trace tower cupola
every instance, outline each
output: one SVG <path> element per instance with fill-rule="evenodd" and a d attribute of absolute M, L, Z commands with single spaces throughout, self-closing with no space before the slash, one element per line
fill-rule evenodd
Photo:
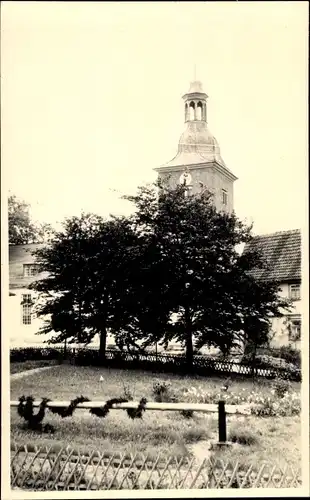
<path fill-rule="evenodd" d="M 207 123 L 207 101 L 208 95 L 203 92 L 202 84 L 199 80 L 191 82 L 189 91 L 184 95 L 183 94 L 183 98 L 185 105 L 185 122 L 194 121 L 200 121 Z"/>

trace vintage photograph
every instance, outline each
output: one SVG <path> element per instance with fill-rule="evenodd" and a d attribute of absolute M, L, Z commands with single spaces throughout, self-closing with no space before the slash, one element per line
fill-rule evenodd
<path fill-rule="evenodd" d="M 6 400 L 2 402 L 2 470 L 12 498 L 43 498 L 47 491 L 62 499 L 79 493 L 136 497 L 161 491 L 164 495 L 203 497 L 225 490 L 233 496 L 244 490 L 244 494 L 296 496 L 307 487 L 308 456 L 308 403 L 301 405 L 307 391 L 308 341 L 307 208 L 308 2 L 20 2 L 4 1 L 1 6 L 2 240 L 2 387 Z"/>

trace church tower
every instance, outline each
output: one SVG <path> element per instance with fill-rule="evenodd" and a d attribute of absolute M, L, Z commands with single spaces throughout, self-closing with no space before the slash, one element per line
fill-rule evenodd
<path fill-rule="evenodd" d="M 233 210 L 233 182 L 238 179 L 226 166 L 221 156 L 218 142 L 209 130 L 207 119 L 207 103 L 208 95 L 203 91 L 201 82 L 195 81 L 191 83 L 189 91 L 183 96 L 184 104 L 184 110 L 186 129 L 180 137 L 177 154 L 170 162 L 155 169 L 158 173 L 160 179 L 168 179 L 169 185 L 174 189 L 178 183 L 186 183 L 188 190 L 191 194 L 196 194 L 206 189 L 212 192 L 214 203 L 217 209 L 232 212 Z"/>

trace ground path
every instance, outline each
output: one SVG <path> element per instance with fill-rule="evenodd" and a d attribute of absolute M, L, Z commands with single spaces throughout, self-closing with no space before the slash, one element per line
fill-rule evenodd
<path fill-rule="evenodd" d="M 52 365 L 52 366 L 41 367 L 23 371 L 22 372 L 18 372 L 9 376 L 11 381 L 14 380 L 23 378 L 29 375 L 32 375 L 41 371 L 50 369 L 56 365 Z"/>
<path fill-rule="evenodd" d="M 203 440 L 199 441 L 193 444 L 187 445 L 188 450 L 190 451 L 198 462 L 202 462 L 204 459 L 208 459 L 211 458 L 212 454 L 212 439 L 208 440 L 209 441 Z"/>

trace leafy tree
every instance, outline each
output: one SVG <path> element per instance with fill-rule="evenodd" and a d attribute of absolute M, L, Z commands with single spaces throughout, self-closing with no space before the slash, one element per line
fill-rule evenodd
<path fill-rule="evenodd" d="M 226 354 L 240 341 L 253 341 L 257 345 L 265 342 L 272 315 L 281 315 L 289 303 L 279 297 L 277 284 L 256 281 L 250 271 L 264 265 L 261 256 L 253 252 L 240 255 L 235 247 L 251 240 L 251 227 L 244 224 L 235 215 L 216 211 L 210 192 L 188 197 L 185 186 L 179 186 L 174 190 L 167 189 L 164 184 L 138 188 L 137 195 L 124 197 L 135 204 L 135 213 L 131 216 L 104 221 L 100 216 L 86 214 L 66 220 L 63 231 L 56 233 L 49 246 L 36 252 L 38 263 L 48 275 L 31 285 L 42 295 L 37 315 L 48 317 L 40 333 L 55 332 L 52 342 L 75 341 L 87 343 L 98 333 L 100 337 L 100 352 L 104 359 L 108 329 L 113 333 L 119 346 L 147 346 L 160 342 L 165 345 L 174 338 L 185 346 L 188 369 L 192 366 L 194 348 L 205 346 L 217 346 Z"/>
<path fill-rule="evenodd" d="M 53 234 L 53 230 L 50 224 L 45 223 L 41 224 L 37 224 L 32 221 L 30 215 L 30 205 L 24 201 L 19 199 L 14 195 L 10 195 L 8 199 L 8 215 L 9 237 L 9 244 L 14 245 L 20 245 L 32 243 L 42 243 L 49 240 Z"/>
<path fill-rule="evenodd" d="M 99 216 L 83 213 L 81 217 L 73 217 L 65 221 L 63 230 L 55 234 L 51 244 L 35 252 L 37 262 L 47 274 L 30 286 L 41 295 L 37 307 L 38 317 L 45 317 L 44 324 L 39 333 L 43 334 L 54 332 L 50 342 L 57 343 L 67 340 L 69 342 L 89 343 L 97 333 L 100 337 L 100 355 L 105 358 L 107 331 L 116 325 L 120 328 L 123 322 L 127 320 L 125 303 L 127 299 L 129 285 L 135 260 L 136 238 L 128 221 L 122 218 L 105 221 Z"/>
<path fill-rule="evenodd" d="M 257 282 L 250 273 L 253 268 L 263 266 L 262 257 L 253 252 L 242 255 L 236 251 L 236 246 L 251 241 L 251 226 L 247 226 L 233 214 L 218 212 L 212 202 L 212 195 L 206 192 L 193 196 L 188 196 L 184 185 L 172 190 L 162 185 L 139 188 L 137 195 L 125 198 L 134 203 L 136 210 L 132 218 L 134 227 L 146 239 L 143 270 L 140 268 L 141 292 L 136 296 L 140 306 L 134 329 L 129 322 L 125 328 L 128 334 L 143 341 L 144 347 L 159 340 L 165 344 L 173 339 L 181 342 L 185 345 L 188 368 L 192 366 L 194 347 L 211 346 L 219 347 L 223 352 L 227 352 L 241 340 L 255 337 L 256 343 L 264 342 L 270 321 L 268 317 L 273 314 L 281 314 L 281 308 L 288 308 L 288 303 L 279 297 L 277 284 Z"/>
<path fill-rule="evenodd" d="M 23 201 L 18 199 L 15 195 L 10 195 L 8 199 L 8 212 L 9 234 L 9 243 L 14 245 L 31 243 L 35 239 L 36 233 L 35 228 L 31 220 L 29 212 L 29 205 Z"/>
<path fill-rule="evenodd" d="M 35 225 L 36 235 L 34 241 L 34 243 L 46 243 L 50 242 L 53 238 L 55 233 L 55 231 L 51 224 L 44 222 L 43 223 L 39 223 Z"/>

